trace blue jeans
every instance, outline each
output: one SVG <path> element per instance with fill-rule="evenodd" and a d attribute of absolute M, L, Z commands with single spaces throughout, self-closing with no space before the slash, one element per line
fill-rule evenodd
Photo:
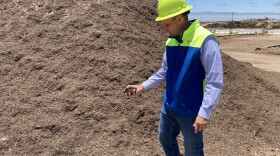
<path fill-rule="evenodd" d="M 203 148 L 203 132 L 201 131 L 197 133 L 194 132 L 194 128 L 193 125 L 195 121 L 196 117 L 197 116 L 182 116 L 175 113 L 168 112 L 167 110 L 161 112 L 160 120 L 159 133 L 159 139 L 164 151 L 166 155 L 167 156 L 180 156 L 180 154 L 178 144 L 178 143 L 176 138 L 179 134 L 181 130 L 184 140 L 185 156 L 202 156 L 204 155 Z"/>

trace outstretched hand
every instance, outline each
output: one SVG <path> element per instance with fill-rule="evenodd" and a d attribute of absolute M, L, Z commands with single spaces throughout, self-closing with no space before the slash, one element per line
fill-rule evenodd
<path fill-rule="evenodd" d="M 134 95 L 140 95 L 144 92 L 144 88 L 142 84 L 138 85 L 128 85 L 125 89 L 124 93 L 126 94 L 127 98 L 129 98 Z"/>

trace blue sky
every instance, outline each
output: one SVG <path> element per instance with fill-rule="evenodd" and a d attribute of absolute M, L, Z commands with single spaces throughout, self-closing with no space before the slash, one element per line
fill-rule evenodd
<path fill-rule="evenodd" d="M 207 11 L 218 12 L 236 12 L 240 13 L 249 12 L 261 12 L 259 13 L 266 12 L 271 12 L 280 13 L 280 0 L 234 0 L 230 1 L 220 0 L 213 0 L 209 1 L 205 0 L 186 0 L 187 4 L 192 5 L 193 5 L 193 7 L 192 11 L 195 12 L 203 12 Z"/>

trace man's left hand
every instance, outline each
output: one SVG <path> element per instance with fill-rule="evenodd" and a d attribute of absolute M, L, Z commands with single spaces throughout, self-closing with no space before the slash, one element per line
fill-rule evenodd
<path fill-rule="evenodd" d="M 204 117 L 197 116 L 195 123 L 193 125 L 195 133 L 199 132 L 197 131 L 202 131 L 207 128 L 208 124 L 208 119 L 202 118 Z"/>

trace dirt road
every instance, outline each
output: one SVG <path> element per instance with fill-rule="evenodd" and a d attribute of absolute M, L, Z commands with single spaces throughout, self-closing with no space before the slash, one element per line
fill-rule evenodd
<path fill-rule="evenodd" d="M 231 37 L 225 37 L 221 38 L 221 48 L 223 52 L 240 61 L 252 63 L 254 66 L 265 70 L 270 71 L 280 72 L 280 55 L 259 54 L 254 51 L 258 47 L 270 46 L 271 45 L 279 44 L 280 39 L 280 35 L 253 35 L 253 36 Z"/>

